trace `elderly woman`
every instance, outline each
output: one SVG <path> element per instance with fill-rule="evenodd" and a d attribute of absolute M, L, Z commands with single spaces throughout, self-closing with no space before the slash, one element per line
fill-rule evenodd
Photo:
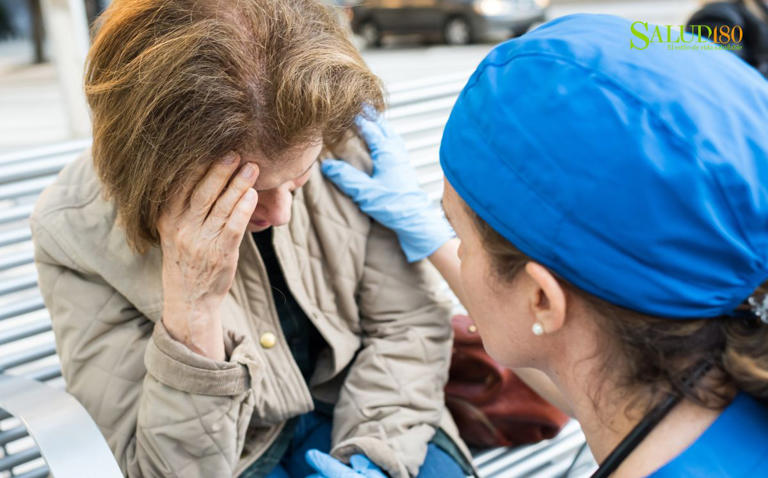
<path fill-rule="evenodd" d="M 768 274 L 768 82 L 729 51 L 678 49 L 658 44 L 641 53 L 629 50 L 630 22 L 610 16 L 580 15 L 562 18 L 494 49 L 475 71 L 459 97 L 445 129 L 440 154 L 446 181 L 442 205 L 460 240 L 446 241 L 421 196 L 406 180 L 410 175 L 397 138 L 382 121 L 360 123 L 375 158 L 372 177 L 338 161 L 324 163 L 323 170 L 373 217 L 392 228 L 404 242 L 433 242 L 436 252 L 430 256 L 467 307 L 490 354 L 509 367 L 531 367 L 546 377 L 526 372 L 528 379 L 579 419 L 603 477 L 764 476 L 768 467 L 768 295 L 763 283 Z"/>
<path fill-rule="evenodd" d="M 89 57 L 85 88 L 93 116 L 93 149 L 65 169 L 41 197 L 32 218 L 39 282 L 51 317 L 68 390 L 82 402 L 105 435 L 126 477 L 305 476 L 313 471 L 304 461 L 304 450 L 317 447 L 343 460 L 371 461 L 393 476 L 461 476 L 472 470 L 442 398 L 451 348 L 450 301 L 438 293 L 438 276 L 423 258 L 432 251 L 413 248 L 407 261 L 392 233 L 373 222 L 321 175 L 316 163 L 324 144 L 363 167 L 371 161 L 361 141 L 346 134 L 365 103 L 382 108 L 381 86 L 325 7 L 310 0 L 114 0 L 102 18 Z"/>

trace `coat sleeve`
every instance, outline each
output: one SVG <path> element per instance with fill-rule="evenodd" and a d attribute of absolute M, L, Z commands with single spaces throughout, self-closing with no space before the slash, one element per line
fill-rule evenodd
<path fill-rule="evenodd" d="M 180 343 L 171 339 L 161 322 L 154 323 L 142 315 L 120 294 L 100 278 L 78 269 L 45 231 L 33 224 L 36 264 L 43 298 L 51 316 L 58 350 L 68 391 L 84 405 L 106 438 L 124 474 L 129 477 L 197 477 L 232 476 L 243 448 L 247 428 L 254 406 L 254 397 L 249 384 L 258 366 L 250 355 L 248 342 L 225 330 L 228 361 L 218 362 L 193 353 Z"/>
<path fill-rule="evenodd" d="M 426 261 L 408 264 L 393 233 L 374 222 L 368 238 L 364 270 L 359 289 L 358 301 L 363 339 L 363 347 L 354 361 L 341 391 L 334 418 L 333 454 L 343 460 L 356 453 L 363 453 L 396 478 L 416 475 L 426 455 L 427 447 L 445 412 L 443 391 L 447 378 L 452 342 L 452 329 L 450 323 L 451 302 L 447 295 L 440 293 L 442 283 L 433 267 Z"/>

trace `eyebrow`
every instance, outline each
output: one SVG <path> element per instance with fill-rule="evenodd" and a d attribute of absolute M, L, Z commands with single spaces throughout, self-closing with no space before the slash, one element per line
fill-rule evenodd
<path fill-rule="evenodd" d="M 308 168 L 294 178 L 292 179 L 294 180 L 302 176 L 312 169 L 311 168 L 319 161 L 319 158 L 316 158 L 309 166 Z M 266 191 L 271 190 L 269 189 L 274 189 L 274 187 L 272 188 L 267 188 L 257 189 L 257 192 Z"/>
<path fill-rule="evenodd" d="M 319 162 L 319 158 L 315 158 L 315 159 L 309 166 L 306 170 L 305 170 L 299 175 L 296 177 L 300 177 L 307 173 L 315 164 Z"/>

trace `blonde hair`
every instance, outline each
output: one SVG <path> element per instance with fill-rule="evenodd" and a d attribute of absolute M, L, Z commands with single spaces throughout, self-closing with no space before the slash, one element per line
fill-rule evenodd
<path fill-rule="evenodd" d="M 272 158 L 319 135 L 330 145 L 340 138 L 366 103 L 379 110 L 384 108 L 381 81 L 369 70 L 331 10 L 314 0 L 115 0 L 100 18 L 87 63 L 85 89 L 93 120 L 93 160 L 108 199 L 114 200 L 129 243 L 140 253 L 159 241 L 155 223 L 170 196 L 179 192 L 207 164 L 229 151 L 260 152 Z"/>

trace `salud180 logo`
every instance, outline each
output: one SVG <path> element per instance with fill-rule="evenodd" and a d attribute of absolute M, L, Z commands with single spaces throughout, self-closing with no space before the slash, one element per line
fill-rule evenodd
<path fill-rule="evenodd" d="M 670 50 L 712 50 L 719 49 L 738 50 L 742 49 L 743 31 L 742 27 L 738 25 L 720 25 L 716 27 L 705 25 L 654 25 L 639 20 L 631 24 L 631 30 L 630 49 L 643 50 L 654 44 L 665 45 Z"/>

